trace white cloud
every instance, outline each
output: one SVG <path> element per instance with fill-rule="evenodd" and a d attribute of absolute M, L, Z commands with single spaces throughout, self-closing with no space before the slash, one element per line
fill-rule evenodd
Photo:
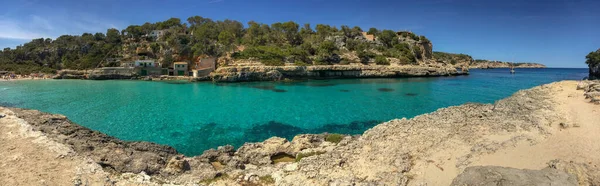
<path fill-rule="evenodd" d="M 0 18 L 0 28 L 2 28 L 0 31 L 0 38 L 11 39 L 31 39 L 45 37 L 50 37 L 50 36 L 43 33 L 44 32 L 32 31 L 32 24 L 19 22 L 9 19 Z"/>
<path fill-rule="evenodd" d="M 110 28 L 119 28 L 119 25 L 126 25 L 123 23 L 104 19 L 94 15 L 83 13 L 62 13 L 58 12 L 52 15 L 33 15 L 21 17 L 0 17 L 0 38 L 9 39 L 15 39 L 28 40 L 38 38 L 55 38 L 61 35 L 79 35 L 85 32 L 95 33 L 98 32 L 104 32 Z"/>

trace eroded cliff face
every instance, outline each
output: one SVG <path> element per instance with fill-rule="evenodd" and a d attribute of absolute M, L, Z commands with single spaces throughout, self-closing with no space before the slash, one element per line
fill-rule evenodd
<path fill-rule="evenodd" d="M 444 76 L 465 75 L 469 73 L 458 71 L 452 66 L 394 66 L 372 65 L 320 65 L 318 66 L 251 66 L 229 67 L 221 67 L 211 74 L 213 81 L 220 82 L 255 81 L 274 81 L 286 79 L 305 79 L 334 78 L 370 78 L 393 77 L 413 77 L 436 76 Z"/>
<path fill-rule="evenodd" d="M 423 41 L 421 43 L 420 41 L 417 45 L 420 49 L 421 53 L 421 57 L 422 55 L 424 59 L 429 60 L 433 59 L 433 46 L 431 42 L 429 41 Z"/>

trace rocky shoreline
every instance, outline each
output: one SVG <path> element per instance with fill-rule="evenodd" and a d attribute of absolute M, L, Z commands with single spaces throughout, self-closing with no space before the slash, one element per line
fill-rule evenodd
<path fill-rule="evenodd" d="M 373 65 L 321 65 L 317 66 L 266 66 L 220 67 L 210 75 L 214 82 L 228 82 L 251 81 L 276 81 L 284 79 L 310 79 L 333 78 L 380 78 L 403 77 L 430 77 L 447 76 L 468 75 L 468 71 L 459 71 L 455 68 L 451 66 L 447 67 L 415 66 L 395 66 Z"/>
<path fill-rule="evenodd" d="M 147 142 L 126 142 L 80 126 L 70 121 L 64 116 L 17 108 L 9 108 L 0 113 L 0 124 L 20 119 L 35 131 L 40 131 L 50 140 L 68 146 L 76 155 L 89 158 L 110 175 L 105 181 L 114 184 L 131 182 L 146 185 L 176 184 L 189 185 L 344 185 L 448 185 L 455 175 L 462 173 L 452 184 L 457 185 L 469 185 L 475 183 L 516 183 L 512 178 L 528 181 L 549 177 L 548 183 L 567 185 L 585 185 L 600 184 L 600 172 L 595 161 L 583 164 L 575 162 L 558 160 L 550 162 L 547 167 L 552 170 L 530 171 L 491 167 L 471 168 L 479 158 L 523 143 L 536 144 L 553 135 L 574 125 L 556 105 L 553 97 L 559 89 L 559 82 L 517 92 L 512 96 L 492 104 L 478 104 L 472 103 L 440 109 L 432 113 L 420 115 L 410 119 L 398 119 L 380 124 L 358 136 L 349 136 L 330 134 L 299 134 L 291 141 L 276 137 L 257 143 L 247 143 L 237 149 L 231 146 L 225 146 L 205 151 L 201 156 L 185 157 L 170 147 Z M 453 176 L 447 179 L 432 178 L 430 174 Z M 588 82 L 584 85 L 588 87 L 595 88 L 596 83 Z M 494 172 L 495 177 L 486 176 L 486 172 Z M 534 182 L 517 182 L 526 185 Z"/>
<path fill-rule="evenodd" d="M 256 81 L 300 80 L 305 79 L 360 78 L 386 78 L 409 77 L 427 77 L 450 76 L 468 75 L 468 71 L 460 71 L 451 66 L 395 66 L 373 65 L 320 65 L 318 66 L 233 66 L 221 67 L 217 69 L 208 76 L 195 78 L 186 76 L 168 76 L 146 77 L 137 75 L 134 73 L 128 73 L 98 70 L 85 71 L 77 70 L 63 70 L 58 72 L 52 79 L 89 79 L 94 80 L 125 79 L 148 80 L 177 80 L 200 81 L 229 82 Z"/>

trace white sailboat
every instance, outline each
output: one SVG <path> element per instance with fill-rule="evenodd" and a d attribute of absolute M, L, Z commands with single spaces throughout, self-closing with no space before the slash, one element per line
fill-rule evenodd
<path fill-rule="evenodd" d="M 510 63 L 510 73 L 513 74 L 515 73 L 514 67 L 515 63 L 514 56 L 513 57 L 513 62 Z"/>

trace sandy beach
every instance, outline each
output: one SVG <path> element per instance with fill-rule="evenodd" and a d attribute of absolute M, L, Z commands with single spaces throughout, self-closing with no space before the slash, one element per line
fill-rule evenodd
<path fill-rule="evenodd" d="M 369 183 L 387 185 L 450 185 L 455 177 L 471 166 L 498 166 L 525 169 L 539 170 L 548 167 L 551 160 L 576 163 L 587 168 L 565 170 L 577 178 L 579 185 L 600 184 L 598 168 L 600 164 L 600 142 L 600 105 L 590 103 L 583 95 L 583 91 L 576 89 L 578 81 L 561 81 L 522 91 L 494 105 L 466 105 L 441 109 L 433 113 L 422 115 L 409 120 L 395 120 L 378 125 L 358 138 L 345 137 L 338 145 L 324 142 L 301 151 L 319 149 L 326 152 L 294 162 L 266 164 L 252 163 L 253 159 L 248 160 L 244 169 L 227 168 L 232 160 L 223 161 L 225 169 L 202 162 L 207 153 L 199 157 L 187 157 L 183 159 L 192 168 L 184 173 L 178 173 L 168 176 L 164 174 L 148 176 L 144 173 L 115 173 L 102 168 L 94 158 L 35 129 L 15 111 L 9 108 L 0 108 L 0 157 L 8 157 L 0 165 L 0 181 L 8 185 L 68 185 L 72 184 L 107 185 L 160 185 L 164 183 L 187 185 L 197 184 L 206 185 L 241 185 L 251 183 L 262 185 L 344 185 L 351 184 L 364 185 Z M 300 142 L 296 138 L 290 142 L 275 143 L 276 139 L 270 139 L 262 143 L 244 145 L 229 159 L 244 158 L 252 151 L 255 156 L 271 148 L 280 150 L 283 146 L 292 148 Z M 206 179 L 207 172 L 216 172 L 210 179 Z M 173 169 L 172 160 L 165 169 Z M 269 181 L 262 180 L 268 173 Z"/>

